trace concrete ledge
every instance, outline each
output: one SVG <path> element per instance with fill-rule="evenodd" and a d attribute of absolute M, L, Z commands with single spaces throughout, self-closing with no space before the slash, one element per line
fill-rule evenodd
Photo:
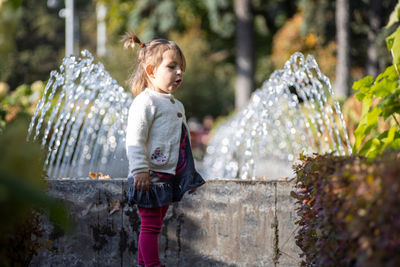
<path fill-rule="evenodd" d="M 167 214 L 160 238 L 160 259 L 167 266 L 298 266 L 300 249 L 295 245 L 294 238 L 296 228 L 295 221 L 294 200 L 289 195 L 294 182 L 285 181 L 208 180 L 206 184 L 193 195 L 186 195 L 182 201 L 171 206 Z M 140 226 L 140 219 L 135 206 L 128 206 L 125 194 L 127 188 L 126 179 L 99 180 L 83 179 L 49 180 L 50 186 L 49 193 L 67 203 L 76 225 L 76 232 L 72 235 L 65 235 L 50 224 L 46 222 L 46 231 L 51 250 L 42 249 L 32 261 L 30 266 L 135 266 L 137 259 L 137 242 Z M 114 204 L 120 201 L 120 209 L 110 214 Z"/>

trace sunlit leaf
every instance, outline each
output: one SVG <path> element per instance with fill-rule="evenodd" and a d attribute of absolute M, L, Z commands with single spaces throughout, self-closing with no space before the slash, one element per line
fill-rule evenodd
<path fill-rule="evenodd" d="M 370 87 L 372 85 L 373 81 L 373 77 L 371 76 L 367 76 L 353 83 L 352 89 L 353 88 L 355 90 L 359 90 L 365 87 Z"/>
<path fill-rule="evenodd" d="M 392 33 L 391 35 L 386 38 L 386 44 L 389 51 L 391 50 L 394 44 L 395 37 L 395 33 Z"/>
<path fill-rule="evenodd" d="M 393 39 L 392 45 L 391 49 L 393 58 L 393 64 L 396 65 L 400 63 L 400 27 L 398 27 L 394 34 L 391 35 Z"/>
<path fill-rule="evenodd" d="M 399 91 L 384 98 L 379 104 L 379 106 L 382 110 L 382 116 L 385 120 L 386 119 L 389 117 L 391 117 L 391 115 L 396 113 L 400 113 L 400 99 L 399 95 L 400 91 Z"/>
<path fill-rule="evenodd" d="M 376 79 L 376 82 L 380 82 L 379 81 L 384 78 L 388 79 L 392 81 L 394 80 L 398 80 L 398 77 L 394 65 L 390 65 L 392 66 L 387 67 L 384 72 L 378 75 Z"/>
<path fill-rule="evenodd" d="M 397 86 L 397 83 L 388 79 L 382 79 L 381 81 L 372 86 L 371 90 L 372 90 L 374 95 L 378 97 L 384 97 L 394 92 Z"/>
<path fill-rule="evenodd" d="M 400 150 L 400 137 L 398 136 L 397 137 L 393 142 L 392 141 L 391 147 L 396 150 Z M 399 133 L 398 135 L 399 135 L 400 135 Z"/>
<path fill-rule="evenodd" d="M 385 131 L 387 132 L 387 137 L 382 139 L 383 146 L 380 148 L 379 152 L 381 155 L 386 148 L 386 147 L 390 146 L 394 139 L 397 128 L 396 126 L 392 126 L 389 131 Z"/>
<path fill-rule="evenodd" d="M 394 24 L 399 21 L 400 17 L 400 3 L 398 3 L 395 8 L 392 12 L 389 18 L 389 20 L 386 26 L 385 27 L 385 28 L 389 28 Z"/>
<path fill-rule="evenodd" d="M 379 153 L 379 147 L 381 146 L 382 142 L 377 138 L 373 138 L 367 142 L 371 145 L 367 146 L 365 146 L 361 149 L 360 154 L 362 154 L 366 156 L 367 158 L 372 159 L 376 157 Z"/>
<path fill-rule="evenodd" d="M 357 153 L 362 142 L 366 135 L 365 132 L 366 127 L 366 123 L 360 123 L 354 132 L 355 139 L 356 137 L 355 143 L 353 147 L 353 153 Z"/>

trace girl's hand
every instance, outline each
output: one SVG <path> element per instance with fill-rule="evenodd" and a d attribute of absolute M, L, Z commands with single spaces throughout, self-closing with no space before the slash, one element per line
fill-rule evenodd
<path fill-rule="evenodd" d="M 134 177 L 134 187 L 136 190 L 143 191 L 148 191 L 151 183 L 150 176 L 148 172 L 145 172 L 141 173 L 137 173 Z"/>

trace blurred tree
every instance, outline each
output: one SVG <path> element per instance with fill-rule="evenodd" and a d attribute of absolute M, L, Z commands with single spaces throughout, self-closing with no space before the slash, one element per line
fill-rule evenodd
<path fill-rule="evenodd" d="M 1 23 L 0 35 L 8 34 L 8 42 L 13 45 L 6 51 L 0 51 L 1 57 L 8 60 L 0 62 L 0 69 L 8 70 L 0 73 L 0 80 L 7 82 L 13 90 L 21 83 L 31 83 L 36 80 L 46 80 L 51 70 L 57 68 L 62 54 L 60 48 L 64 46 L 64 20 L 58 17 L 58 10 L 48 9 L 45 0 L 40 1 L 28 0 L 22 2 L 20 6 L 13 5 L 13 1 L 6 1 L 3 5 L 1 12 L 7 17 L 13 17 L 13 23 L 14 27 L 8 28 L 6 24 Z"/>
<path fill-rule="evenodd" d="M 178 38 L 184 38 L 185 33 L 199 29 L 199 33 L 208 48 L 197 53 L 206 69 L 207 77 L 203 76 L 204 82 L 199 82 L 197 75 L 186 75 L 187 84 L 202 85 L 201 91 L 211 91 L 203 95 L 209 97 L 218 95 L 225 98 L 215 100 L 217 106 L 210 111 L 214 116 L 231 112 L 233 105 L 233 83 L 235 76 L 231 71 L 235 61 L 235 18 L 233 2 L 227 0 L 205 1 L 183 0 L 140 0 L 136 1 L 124 0 L 98 0 L 94 2 L 86 1 L 76 1 L 76 8 L 80 15 L 80 47 L 95 51 L 96 30 L 95 7 L 96 2 L 103 2 L 107 7 L 107 45 L 108 49 L 106 55 L 100 59 L 115 79 L 123 85 L 132 67 L 132 61 L 126 60 L 126 52 L 121 50 L 120 37 L 128 28 L 136 30 L 144 41 L 157 37 L 169 38 L 171 34 L 179 32 Z M 7 82 L 13 91 L 21 83 L 30 83 L 36 80 L 46 80 L 51 69 L 57 69 L 64 54 L 64 20 L 57 15 L 64 4 L 63 0 L 56 0 L 48 5 L 48 1 L 32 1 L 9 0 L 2 2 L 2 12 L 12 18 L 14 28 L 3 23 L 0 26 L 0 40 L 7 40 L 8 44 L 3 47 L 0 41 L 0 80 Z M 296 10 L 296 1 L 280 0 L 269 1 L 251 0 L 251 13 L 253 17 L 254 41 L 253 50 L 256 60 L 251 64 L 255 66 L 255 87 L 259 86 L 273 70 L 268 57 L 271 50 L 272 36 Z M 206 112 L 206 108 L 194 107 L 193 115 L 201 118 Z M 185 93 L 184 98 L 194 98 L 195 93 Z M 14 13 L 4 10 L 6 6 L 12 9 Z M 2 15 L 0 20 L 8 18 Z M 201 103 L 194 102 L 193 107 Z M 131 52 L 133 60 L 135 52 Z M 196 82 L 188 81 L 193 78 Z"/>
<path fill-rule="evenodd" d="M 202 1 L 170 0 L 153 1 L 149 0 L 140 0 L 131 5 L 132 10 L 129 15 L 127 27 L 136 31 L 142 40 L 146 41 L 158 37 L 169 38 L 174 31 L 184 33 L 194 27 L 199 27 L 195 23 L 200 23 L 201 36 L 208 45 L 208 50 L 203 52 L 202 64 L 211 66 L 215 73 L 224 73 L 224 70 L 231 68 L 235 61 L 235 16 L 233 2 L 225 0 Z M 285 20 L 293 15 L 296 10 L 296 1 L 282 0 L 267 1 L 253 0 L 248 2 L 251 4 L 250 12 L 253 18 L 249 24 L 253 29 L 251 35 L 255 36 L 255 42 L 251 49 L 257 59 L 257 63 L 253 60 L 250 65 L 256 66 L 255 77 L 255 86 L 252 86 L 251 90 L 260 85 L 272 70 L 268 60 L 268 56 L 272 48 L 271 43 L 273 34 L 284 24 Z M 206 79 L 209 83 L 204 83 L 203 91 L 219 91 L 232 92 L 232 88 L 225 87 L 218 88 L 220 84 L 232 87 L 232 81 L 212 84 L 218 77 L 206 71 L 210 76 Z M 105 2 L 109 4 L 110 15 L 108 25 L 115 25 L 113 22 L 121 18 L 111 18 L 113 7 L 119 3 L 125 5 L 126 1 L 110 0 Z M 119 31 L 125 27 L 114 27 Z M 204 114 L 193 114 L 197 116 L 204 116 Z M 181 40 L 174 39 L 178 44 Z M 207 95 L 215 95 L 214 92 Z M 232 80 L 233 76 L 227 78 Z M 187 74 L 186 82 L 189 78 Z M 189 93 L 184 97 L 189 97 Z M 226 108 L 223 113 L 227 112 Z"/>
<path fill-rule="evenodd" d="M 390 63 L 391 59 L 386 52 L 385 36 L 389 33 L 386 29 L 376 28 L 378 23 L 376 19 L 379 17 L 380 23 L 385 23 L 394 7 L 397 1 L 387 0 L 366 0 L 362 1 L 349 1 L 350 27 L 349 37 L 351 41 L 350 55 L 349 55 L 351 62 L 349 88 L 351 82 L 364 76 L 367 69 L 371 69 L 372 65 L 380 71 Z M 337 1 L 319 0 L 299 0 L 299 5 L 304 15 L 304 22 L 300 33 L 304 36 L 308 34 L 313 34 L 318 37 L 319 45 L 326 46 L 336 39 L 335 11 Z M 369 53 L 366 52 L 371 49 Z"/>
<path fill-rule="evenodd" d="M 23 84 L 19 86 L 11 92 L 7 92 L 9 91 L 8 85 L 0 82 L 0 133 L 2 132 L 8 122 L 15 120 L 19 114 L 29 114 L 30 116 L 34 113 L 36 106 L 42 95 L 44 90 L 44 83 L 41 81 L 36 81 L 30 85 Z"/>
<path fill-rule="evenodd" d="M 120 40 L 124 33 L 128 30 L 127 26 L 127 22 L 129 18 L 129 14 L 133 11 L 137 1 L 123 0 L 97 0 L 96 3 L 100 2 L 104 4 L 107 10 L 105 21 L 106 21 L 106 30 L 107 36 L 106 51 L 105 55 L 101 57 L 97 57 L 97 60 L 101 61 L 110 74 L 118 83 L 127 88 L 126 83 L 130 73 L 133 69 L 133 63 L 136 56 L 136 51 L 128 50 L 124 50 Z M 84 47 L 92 51 L 97 46 L 94 42 L 96 39 L 96 26 L 93 20 L 88 20 L 82 23 L 82 29 L 86 34 L 85 39 L 89 39 L 85 43 L 91 42 L 90 46 Z"/>
<path fill-rule="evenodd" d="M 178 43 L 184 52 L 187 60 L 187 69 L 182 87 L 177 91 L 176 95 L 185 104 L 188 117 L 196 117 L 200 119 L 207 115 L 218 116 L 230 112 L 233 108 L 233 88 L 231 81 L 234 75 L 233 60 L 226 62 L 227 58 L 232 57 L 231 47 L 227 47 L 224 43 L 211 28 L 209 21 L 203 19 L 207 14 L 207 9 L 203 1 L 160 1 L 128 1 L 110 0 L 105 2 L 109 11 L 107 17 L 107 29 L 110 41 L 107 54 L 103 59 L 106 68 L 110 70 L 111 75 L 123 85 L 135 63 L 136 51 L 122 51 L 122 45 L 119 41 L 122 35 L 128 30 L 134 30 L 144 42 L 156 38 L 164 38 L 171 39 Z M 228 31 L 221 30 L 230 26 L 219 25 L 214 29 L 218 32 L 222 32 L 226 35 L 234 30 L 234 26 Z M 119 73 L 115 73 L 112 69 L 117 65 L 121 66 Z M 216 22 L 220 21 L 220 17 L 212 16 Z M 209 42 L 210 38 L 217 41 Z M 225 24 L 230 25 L 225 18 Z M 229 39 L 233 40 L 231 33 Z M 131 60 L 126 60 L 128 55 Z"/>
<path fill-rule="evenodd" d="M 234 89 L 231 77 L 234 76 L 235 70 L 233 64 L 221 64 L 221 58 L 226 56 L 222 53 L 214 53 L 210 54 L 210 44 L 205 39 L 198 23 L 196 28 L 195 26 L 183 32 L 171 32 L 170 38 L 177 41 L 184 52 L 187 60 L 187 70 L 184 77 L 182 86 L 178 89 L 175 95 L 184 102 L 188 118 L 195 117 L 200 119 L 208 115 L 215 117 L 224 114 L 233 109 L 233 97 Z"/>
<path fill-rule="evenodd" d="M 236 33 L 230 30 L 235 24 L 230 23 L 231 27 L 225 26 L 225 32 L 230 33 L 228 36 L 235 34 L 236 40 L 236 49 L 231 51 L 237 55 L 230 60 L 236 59 L 236 92 L 235 102 L 236 107 L 240 109 L 247 102 L 251 92 L 262 84 L 273 70 L 269 62 L 269 57 L 272 47 L 272 39 L 275 33 L 283 26 L 285 21 L 295 13 L 297 8 L 297 1 L 278 0 L 270 1 L 248 0 L 238 0 L 234 2 L 234 8 L 236 24 Z M 221 17 L 229 15 L 232 16 L 232 9 L 217 9 L 215 4 L 208 3 L 208 12 L 210 19 L 214 16 Z M 232 46 L 232 39 L 224 45 Z M 215 1 L 222 3 L 226 5 L 226 1 Z M 221 39 L 224 35 L 221 35 L 216 37 Z M 232 7 L 232 4 L 227 5 Z"/>
<path fill-rule="evenodd" d="M 59 17 L 58 13 L 64 5 L 64 1 L 60 0 L 55 0 L 50 6 L 46 0 L 37 1 L 31 0 L 22 1 L 18 0 L 0 1 L 0 81 L 7 82 L 13 91 L 19 85 L 25 83 L 29 84 L 37 80 L 47 80 L 51 70 L 57 69 L 64 54 L 65 26 L 63 18 Z M 91 6 L 91 0 L 76 1 L 76 9 L 82 21 L 91 20 L 91 14 L 88 10 Z M 84 43 L 83 47 L 87 46 L 86 43 L 90 43 L 90 39 L 85 36 L 96 31 L 86 31 L 84 34 L 81 30 L 81 38 Z"/>
<path fill-rule="evenodd" d="M 287 20 L 285 24 L 274 36 L 272 53 L 271 57 L 271 61 L 275 69 L 282 69 L 285 63 L 294 52 L 301 52 L 306 55 L 310 54 L 314 56 L 322 72 L 330 78 L 335 79 L 336 55 L 336 44 L 335 39 L 326 44 L 323 44 L 323 37 L 310 32 L 304 35 L 302 33 L 302 26 L 304 22 L 304 12 L 300 11 L 292 18 Z"/>
<path fill-rule="evenodd" d="M 350 59 L 350 44 L 349 31 L 350 27 L 349 8 L 349 4 L 347 0 L 336 0 L 336 27 L 337 49 L 336 81 L 334 86 L 335 90 L 336 96 L 342 98 L 348 95 L 349 93 Z"/>
<path fill-rule="evenodd" d="M 382 26 L 382 6 L 380 0 L 369 0 L 370 4 L 369 15 L 368 14 L 369 20 L 369 30 L 367 34 L 368 38 L 367 58 L 366 67 L 366 74 L 375 77 L 378 75 L 380 67 L 379 65 L 378 52 L 379 48 L 376 42 L 379 32 Z"/>
<path fill-rule="evenodd" d="M 236 75 L 235 98 L 235 104 L 236 110 L 241 110 L 246 106 L 250 98 L 251 92 L 254 88 L 254 51 L 253 47 L 254 39 L 254 19 L 251 6 L 251 0 L 234 0 L 234 7 L 236 19 Z"/>
<path fill-rule="evenodd" d="M 0 5 L 0 81 L 7 81 L 13 72 L 13 56 L 16 49 L 15 39 L 14 37 L 19 19 L 21 15 L 20 8 L 19 10 L 17 5 L 16 7 L 10 2 L 2 2 Z"/>

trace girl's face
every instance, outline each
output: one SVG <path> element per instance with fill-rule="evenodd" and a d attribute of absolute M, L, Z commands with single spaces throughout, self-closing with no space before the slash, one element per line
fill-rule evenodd
<path fill-rule="evenodd" d="M 181 59 L 179 55 L 176 51 L 172 50 L 168 50 L 163 53 L 162 62 L 154 70 L 150 65 L 146 66 L 146 71 L 151 82 L 152 89 L 158 92 L 163 93 L 169 94 L 174 92 L 178 88 L 182 81 L 183 72 L 181 68 Z"/>

